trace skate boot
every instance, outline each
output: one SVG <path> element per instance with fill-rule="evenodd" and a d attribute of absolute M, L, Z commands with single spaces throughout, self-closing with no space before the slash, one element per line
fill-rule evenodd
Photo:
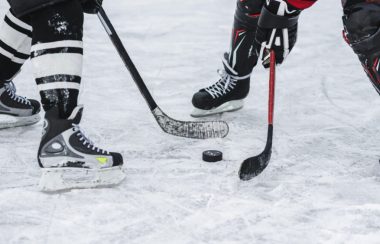
<path fill-rule="evenodd" d="M 248 95 L 250 86 L 250 74 L 245 76 L 241 76 L 234 70 L 230 66 L 227 61 L 228 55 L 226 52 L 223 59 L 224 70 L 218 71 L 221 77 L 219 81 L 212 85 L 206 88 L 202 89 L 198 92 L 194 94 L 192 101 L 194 107 L 195 107 L 190 116 L 197 117 L 203 117 L 211 115 L 225 112 L 229 112 L 238 110 L 242 108 L 244 104 L 243 99 Z"/>
<path fill-rule="evenodd" d="M 16 95 L 16 88 L 12 82 L 7 82 L 0 86 L 0 129 L 29 125 L 37 123 L 41 119 L 39 114 L 40 110 L 40 105 L 38 101 L 30 99 Z"/>
<path fill-rule="evenodd" d="M 39 164 L 42 169 L 42 175 L 39 186 L 42 191 L 54 191 L 71 189 L 76 188 L 88 188 L 117 185 L 124 180 L 125 175 L 122 169 L 123 161 L 121 154 L 106 151 L 95 146 L 84 134 L 79 125 L 82 116 L 83 106 L 77 106 L 68 119 L 60 119 L 58 108 L 54 108 L 46 112 L 45 118 L 44 131 L 38 154 L 38 158 Z"/>

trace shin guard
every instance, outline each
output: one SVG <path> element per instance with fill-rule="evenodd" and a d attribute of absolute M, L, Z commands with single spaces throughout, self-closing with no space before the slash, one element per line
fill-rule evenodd
<path fill-rule="evenodd" d="M 254 45 L 255 36 L 258 24 L 258 20 L 264 1 L 262 0 L 238 0 L 234 20 L 234 24 L 231 41 L 231 46 L 228 59 L 230 67 L 234 70 L 241 76 L 245 76 L 251 73 L 253 68 L 257 63 L 258 58 L 255 52 Z"/>

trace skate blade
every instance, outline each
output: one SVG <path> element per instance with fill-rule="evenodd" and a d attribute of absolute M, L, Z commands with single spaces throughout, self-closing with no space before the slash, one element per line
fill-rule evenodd
<path fill-rule="evenodd" d="M 9 115 L 2 114 L 1 116 L 0 114 L 0 129 L 2 129 L 16 127 L 31 125 L 39 122 L 41 118 L 39 114 L 31 115 L 33 116 L 23 117 L 17 117 Z"/>
<path fill-rule="evenodd" d="M 204 110 L 196 108 L 194 108 L 193 113 L 192 111 L 191 116 L 196 118 L 209 116 L 212 115 L 221 113 L 226 112 L 231 112 L 236 111 L 244 107 L 244 100 L 234 100 L 225 103 L 214 109 L 208 110 Z"/>
<path fill-rule="evenodd" d="M 50 192 L 65 190 L 89 188 L 104 187 L 114 186 L 120 184 L 126 177 L 122 167 L 115 167 L 104 169 L 94 169 L 72 168 L 42 168 L 42 175 L 39 184 L 39 191 Z"/>

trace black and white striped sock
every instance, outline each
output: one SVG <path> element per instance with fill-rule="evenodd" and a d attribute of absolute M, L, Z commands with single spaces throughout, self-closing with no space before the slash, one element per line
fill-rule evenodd
<path fill-rule="evenodd" d="M 39 43 L 32 46 L 31 51 L 31 60 L 34 67 L 34 74 L 38 88 L 42 98 L 42 102 L 46 110 L 56 106 L 62 107 L 62 110 L 69 113 L 76 105 L 79 92 L 82 72 L 83 49 L 83 45 L 82 41 L 72 40 L 63 40 L 59 41 L 46 43 Z"/>
<path fill-rule="evenodd" d="M 32 26 L 26 21 L 20 19 L 16 17 L 9 11 L 6 15 L 0 27 L 0 81 L 5 81 L 10 80 L 17 74 L 21 67 L 24 63 L 29 57 L 32 40 Z"/>
<path fill-rule="evenodd" d="M 82 41 L 70 40 L 66 40 L 62 41 L 59 41 L 47 43 L 40 43 L 32 46 L 31 53 L 31 59 L 35 68 L 34 73 L 38 87 L 41 92 L 56 89 L 72 89 L 79 90 L 82 72 L 83 46 Z"/>
<path fill-rule="evenodd" d="M 82 71 L 83 53 L 83 12 L 79 1 L 66 1 L 45 8 L 31 15 L 31 21 L 33 28 L 33 37 L 31 51 L 31 61 L 34 68 L 33 70 L 36 81 L 41 97 L 41 102 L 46 112 L 54 107 L 58 107 L 62 118 L 68 117 L 77 104 L 80 87 Z"/>

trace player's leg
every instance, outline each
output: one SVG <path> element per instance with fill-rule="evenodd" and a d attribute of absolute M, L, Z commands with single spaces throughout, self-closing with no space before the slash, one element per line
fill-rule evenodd
<path fill-rule="evenodd" d="M 380 64 L 379 60 L 380 58 L 380 3 L 350 3 L 353 1 L 346 1 L 344 8 L 344 13 L 343 20 L 345 29 L 344 34 L 345 38 L 359 58 L 364 69 L 378 93 L 380 94 Z"/>
<path fill-rule="evenodd" d="M 226 52 L 222 60 L 224 68 L 220 73 L 221 79 L 210 87 L 202 89 L 193 96 L 192 102 L 195 108 L 192 114 L 195 118 L 228 111 L 234 111 L 243 108 L 243 99 L 248 95 L 250 86 L 250 78 L 253 67 L 257 64 L 257 57 L 253 46 L 257 27 L 257 23 L 264 1 L 265 0 L 238 0 L 237 3 L 231 40 L 231 47 L 229 53 Z"/>
<path fill-rule="evenodd" d="M 28 18 L 18 18 L 10 11 L 9 11 L 0 25 L 0 129 L 5 128 L 19 126 L 23 126 L 37 123 L 40 119 L 39 113 L 40 109 L 40 105 L 37 101 L 27 99 L 16 94 L 16 90 L 12 80 L 20 70 L 25 61 L 29 58 L 32 37 L 32 29 Z"/>
<path fill-rule="evenodd" d="M 30 14 L 33 30 L 33 34 L 31 58 L 38 87 L 43 107 L 46 112 L 45 117 L 44 131 L 38 153 L 38 161 L 43 170 L 40 186 L 44 190 L 57 190 L 70 188 L 93 187 L 101 185 L 110 185 L 119 183 L 124 177 L 121 167 L 123 163 L 122 156 L 118 153 L 112 153 L 97 147 L 85 136 L 79 126 L 82 117 L 83 107 L 77 105 L 78 96 L 80 87 L 82 69 L 83 49 L 82 39 L 83 33 L 83 8 L 78 0 L 69 0 L 42 9 Z"/>

